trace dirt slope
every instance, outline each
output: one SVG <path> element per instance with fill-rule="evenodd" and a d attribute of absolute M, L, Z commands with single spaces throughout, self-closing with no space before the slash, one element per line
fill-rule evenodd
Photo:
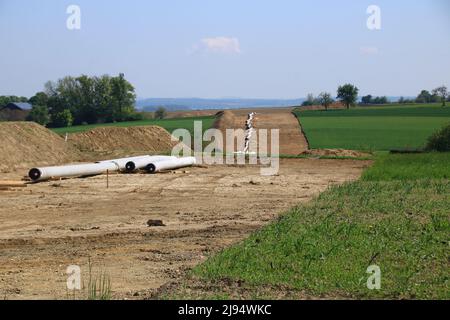
<path fill-rule="evenodd" d="M 133 152 L 142 152 L 149 153 L 170 151 L 177 142 L 172 142 L 170 133 L 158 126 L 141 126 L 137 127 L 110 127 L 96 128 L 89 131 L 69 135 L 69 141 L 81 151 L 114 153 Z"/>
<path fill-rule="evenodd" d="M 0 172 L 11 171 L 15 169 L 41 165 L 54 165 L 80 160 L 80 152 L 65 142 L 64 139 L 53 132 L 42 126 L 33 122 L 2 122 L 0 125 L 0 135 L 1 139 L 0 150 Z"/>
<path fill-rule="evenodd" d="M 306 139 L 301 130 L 298 120 L 292 113 L 291 108 L 263 108 L 259 109 L 254 109 L 226 110 L 219 116 L 214 125 L 214 128 L 220 129 L 225 135 L 225 130 L 231 128 L 245 128 L 245 122 L 249 112 L 255 112 L 256 114 L 253 124 L 255 129 L 279 129 L 279 135 L 280 141 L 279 150 L 280 154 L 287 155 L 297 155 L 307 150 L 308 150 L 308 144 Z M 268 143 L 270 144 L 270 138 Z"/>

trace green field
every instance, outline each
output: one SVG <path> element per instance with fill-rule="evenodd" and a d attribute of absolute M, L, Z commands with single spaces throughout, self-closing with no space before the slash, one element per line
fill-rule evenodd
<path fill-rule="evenodd" d="M 295 113 L 298 118 L 307 137 L 311 148 L 315 149 L 326 148 L 338 148 L 368 151 L 398 149 L 415 149 L 423 147 L 427 139 L 432 133 L 450 122 L 450 107 L 445 108 L 434 105 L 417 105 L 396 107 L 392 106 L 357 108 L 348 110 L 310 111 L 296 111 Z"/>
<path fill-rule="evenodd" d="M 323 297 L 448 299 L 450 295 L 450 280 L 448 270 L 448 259 L 450 208 L 449 153 L 443 154 L 378 155 L 375 165 L 364 174 L 364 179 L 331 188 L 311 202 L 292 209 L 275 222 L 252 235 L 246 240 L 211 257 L 204 263 L 194 269 L 192 276 L 203 281 L 242 281 L 253 293 L 252 298 L 274 298 L 270 295 L 259 296 L 260 287 L 277 287 Z M 381 290 L 368 290 L 366 283 L 369 276 L 366 271 L 367 267 L 375 264 L 381 268 Z M 433 174 L 427 169 L 430 162 L 433 167 Z M 196 298 L 208 298 L 196 293 Z M 405 174 L 398 177 L 398 170 Z M 410 178 L 410 172 L 417 172 Z M 218 291 L 217 297 L 224 296 Z M 188 297 L 193 294 L 183 294 Z"/>
<path fill-rule="evenodd" d="M 362 180 L 367 181 L 417 180 L 420 179 L 450 179 L 450 153 L 448 152 L 444 153 L 435 152 L 431 153 L 415 154 L 393 154 L 379 153 L 376 157 L 376 164 L 365 170 L 362 176 Z"/>
<path fill-rule="evenodd" d="M 153 125 L 161 126 L 171 133 L 176 129 L 183 128 L 189 130 L 193 135 L 194 121 L 202 121 L 203 130 L 209 129 L 212 125 L 215 119 L 215 116 L 202 116 L 204 117 L 175 118 L 171 119 L 153 120 L 132 121 L 126 122 L 109 123 L 101 124 L 86 125 L 74 126 L 63 128 L 57 128 L 51 129 L 55 132 L 61 135 L 68 133 L 74 133 L 81 132 L 93 129 L 97 127 L 112 127 L 110 126 L 119 127 L 146 126 Z"/>

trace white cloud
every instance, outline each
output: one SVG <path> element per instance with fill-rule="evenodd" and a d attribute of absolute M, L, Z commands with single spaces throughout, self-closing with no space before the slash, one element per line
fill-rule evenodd
<path fill-rule="evenodd" d="M 379 53 L 379 49 L 377 47 L 367 46 L 362 46 L 364 47 L 360 47 L 360 53 L 364 55 L 377 55 Z"/>
<path fill-rule="evenodd" d="M 201 39 L 199 43 L 192 46 L 192 48 L 187 52 L 191 54 L 198 52 L 220 53 L 229 54 L 241 54 L 240 44 L 238 39 L 234 37 L 212 37 L 210 38 L 205 38 Z"/>

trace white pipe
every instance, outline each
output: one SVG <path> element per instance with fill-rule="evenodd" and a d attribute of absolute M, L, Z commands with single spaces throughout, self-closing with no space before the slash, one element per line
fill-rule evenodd
<path fill-rule="evenodd" d="M 195 164 L 196 162 L 196 158 L 194 157 L 182 157 L 184 158 L 179 158 L 157 161 L 149 164 L 144 168 L 150 173 L 154 173 L 165 170 L 169 170 L 174 169 L 190 166 Z"/>
<path fill-rule="evenodd" d="M 125 170 L 128 172 L 132 172 L 136 170 L 143 169 L 149 165 L 150 163 L 165 160 L 173 159 L 177 159 L 176 157 L 172 156 L 147 156 L 149 157 L 144 157 L 137 159 L 133 159 L 127 162 L 125 166 Z"/>
<path fill-rule="evenodd" d="M 146 158 L 150 161 L 152 161 L 152 157 L 147 155 L 142 155 L 144 156 L 139 156 L 123 158 L 108 160 L 94 162 L 97 163 L 115 163 L 118 167 L 119 165 L 119 169 L 122 170 L 126 169 L 126 164 L 130 161 L 135 161 L 141 159 Z"/>
<path fill-rule="evenodd" d="M 173 156 L 140 156 L 138 157 L 134 157 L 101 161 L 94 163 L 60 166 L 33 168 L 29 171 L 29 177 L 34 181 L 42 181 L 54 178 L 72 177 L 81 176 L 88 176 L 102 174 L 108 171 L 114 172 L 125 169 L 129 170 L 134 164 L 135 168 L 131 170 L 144 168 L 151 173 L 166 170 L 184 167 L 192 165 L 196 162 L 195 157 L 177 158 Z"/>
<path fill-rule="evenodd" d="M 80 176 L 85 176 L 96 175 L 101 174 L 107 171 L 111 171 L 112 172 L 120 170 L 118 165 L 113 162 L 107 162 L 103 163 L 98 163 L 82 164 L 63 166 L 46 167 L 38 168 L 34 168 L 29 171 L 29 177 L 34 181 L 40 181 L 47 180 L 53 178 L 71 177 Z"/>

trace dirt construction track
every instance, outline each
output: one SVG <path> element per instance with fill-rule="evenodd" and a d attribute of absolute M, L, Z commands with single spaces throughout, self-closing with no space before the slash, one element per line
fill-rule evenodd
<path fill-rule="evenodd" d="M 269 140 L 268 143 L 270 147 L 270 129 L 279 129 L 279 153 L 282 155 L 298 155 L 308 150 L 308 144 L 306 139 L 302 132 L 301 128 L 297 119 L 292 113 L 292 108 L 259 108 L 257 109 L 250 109 L 230 110 L 224 111 L 222 115 L 215 124 L 215 127 L 222 130 L 225 136 L 225 130 L 230 128 L 241 129 L 245 129 L 245 122 L 249 113 L 254 112 L 256 113 L 253 125 L 255 129 L 268 129 Z"/>
<path fill-rule="evenodd" d="M 107 272 L 111 279 L 114 298 L 141 298 L 150 296 L 157 288 L 170 281 L 178 281 L 189 268 L 201 262 L 218 250 L 243 239 L 253 231 L 268 223 L 285 210 L 300 202 L 307 201 L 331 185 L 357 178 L 368 163 L 363 161 L 340 160 L 282 159 L 278 176 L 261 176 L 258 166 L 224 166 L 197 167 L 164 174 L 151 175 L 139 174 L 110 176 L 110 189 L 106 189 L 106 176 L 39 183 L 16 191 L 0 191 L 0 297 L 8 299 L 41 298 L 66 299 L 66 268 L 70 265 L 80 265 L 84 282 L 87 278 L 88 258 L 92 262 L 94 270 Z M 165 226 L 147 226 L 148 219 L 161 219 Z"/>

